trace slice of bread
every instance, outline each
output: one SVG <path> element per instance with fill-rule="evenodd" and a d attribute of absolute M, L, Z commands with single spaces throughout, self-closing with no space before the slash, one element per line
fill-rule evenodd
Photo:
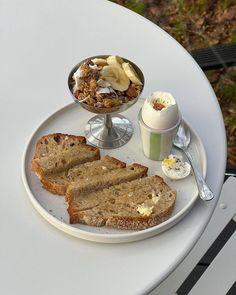
<path fill-rule="evenodd" d="M 122 229 L 137 230 L 145 229 L 156 225 L 168 219 L 174 207 L 176 198 L 176 192 L 169 187 L 160 176 L 150 176 L 106 188 L 102 190 L 85 195 L 79 195 L 69 200 L 68 212 L 70 217 L 70 223 L 81 223 L 93 226 L 105 226 Z"/>
<path fill-rule="evenodd" d="M 47 175 L 41 178 L 41 181 L 45 189 L 55 194 L 61 195 L 65 195 L 68 186 L 75 182 L 84 183 L 88 184 L 89 182 L 94 180 L 99 174 L 101 178 L 102 177 L 114 170 L 120 169 L 125 167 L 126 165 L 125 163 L 114 158 L 109 156 L 105 156 L 100 160 L 93 161 L 72 167 L 71 169 L 60 172 Z"/>
<path fill-rule="evenodd" d="M 125 182 L 131 181 L 135 179 L 148 176 L 147 175 L 148 168 L 139 164 L 134 163 L 134 164 L 128 166 L 122 169 L 113 170 L 108 173 L 102 174 L 103 173 L 95 175 L 97 176 L 91 177 L 88 174 L 85 179 L 79 180 L 69 185 L 65 195 L 66 201 L 70 202 L 72 200 L 78 196 L 82 194 L 87 194 L 91 192 L 100 190 L 104 188 L 107 188 L 111 186 Z"/>
<path fill-rule="evenodd" d="M 52 153 L 57 152 L 60 150 L 65 150 L 75 145 L 81 144 L 82 143 L 86 143 L 86 138 L 82 136 L 78 136 L 66 134 L 58 133 L 52 133 L 54 134 L 49 134 L 42 137 L 37 141 L 35 148 L 35 153 L 34 158 L 39 158 L 47 156 Z"/>
<path fill-rule="evenodd" d="M 56 173 L 67 170 L 72 167 L 76 165 L 100 159 L 100 152 L 98 148 L 82 143 L 85 141 L 83 137 L 79 136 L 75 136 L 63 134 L 57 133 L 59 134 L 52 134 L 43 137 L 38 141 L 36 145 L 34 158 L 32 161 L 32 170 L 37 174 L 40 179 L 44 177 L 49 174 Z"/>

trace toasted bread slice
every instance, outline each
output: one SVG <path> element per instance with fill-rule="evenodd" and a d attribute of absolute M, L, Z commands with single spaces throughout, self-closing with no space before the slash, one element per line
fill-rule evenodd
<path fill-rule="evenodd" d="M 40 179 L 49 174 L 56 173 L 67 170 L 72 167 L 76 165 L 100 159 L 100 152 L 98 148 L 83 143 L 85 140 L 85 138 L 80 136 L 76 136 L 58 133 L 50 134 L 39 139 L 36 144 L 34 157 L 32 161 L 32 170 L 37 174 Z"/>
<path fill-rule="evenodd" d="M 107 187 L 122 183 L 123 182 L 131 181 L 135 179 L 148 176 L 147 175 L 148 168 L 139 164 L 133 164 L 121 169 L 112 170 L 108 173 L 103 173 L 105 174 L 100 173 L 93 177 L 89 177 L 89 175 L 84 179 L 75 182 L 68 186 L 65 197 L 68 202 L 69 202 L 78 196 L 82 194 L 87 194 L 91 192 L 100 190 Z"/>
<path fill-rule="evenodd" d="M 176 192 L 165 183 L 161 177 L 157 176 L 150 176 L 117 185 L 95 192 L 85 195 L 79 195 L 71 199 L 69 203 L 68 211 L 70 218 L 70 223 L 81 223 L 93 226 L 105 226 L 122 229 L 137 230 L 145 229 L 156 225 L 168 219 L 175 205 L 176 197 Z"/>
<path fill-rule="evenodd" d="M 63 150 L 59 152 L 51 154 L 45 157 L 33 159 L 32 164 L 32 169 L 39 177 L 43 177 L 46 175 L 53 173 L 57 173 L 68 169 L 76 165 L 100 159 L 100 153 L 99 149 L 89 145 L 85 144 L 79 144 L 81 145 L 76 145 L 67 150 Z"/>
<path fill-rule="evenodd" d="M 41 178 L 41 181 L 45 189 L 55 194 L 61 195 L 65 195 L 68 186 L 75 182 L 83 183 L 87 183 L 91 181 L 99 175 L 102 177 L 109 173 L 113 170 L 125 168 L 126 164 L 125 163 L 114 158 L 109 156 L 102 157 L 102 159 L 74 166 L 71 169 L 60 172 L 47 175 Z"/>
<path fill-rule="evenodd" d="M 35 148 L 35 153 L 34 158 L 39 158 L 47 156 L 52 153 L 57 152 L 60 150 L 64 150 L 68 149 L 73 146 L 76 145 L 83 143 L 86 143 L 86 138 L 82 136 L 78 136 L 66 134 L 58 133 L 52 133 L 54 134 L 49 134 L 42 137 L 37 141 Z"/>

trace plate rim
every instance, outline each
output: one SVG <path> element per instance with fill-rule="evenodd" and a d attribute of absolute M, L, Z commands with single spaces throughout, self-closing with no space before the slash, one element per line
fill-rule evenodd
<path fill-rule="evenodd" d="M 84 239 L 89 241 L 107 243 L 119 243 L 132 242 L 145 239 L 156 235 L 168 229 L 173 226 L 185 216 L 191 209 L 198 198 L 198 194 L 189 201 L 187 205 L 183 208 L 176 214 L 172 216 L 165 221 L 153 227 L 142 230 L 126 233 L 113 234 L 97 233 L 90 232 L 77 228 L 65 223 L 52 215 L 38 202 L 31 190 L 27 180 L 26 165 L 27 156 L 32 140 L 36 134 L 45 124 L 51 120 L 56 116 L 62 112 L 75 106 L 80 107 L 74 102 L 73 102 L 59 108 L 54 112 L 46 118 L 41 121 L 31 135 L 27 141 L 24 148 L 21 165 L 21 174 L 23 183 L 29 198 L 34 208 L 51 224 L 60 230 L 75 237 Z M 187 125 L 191 132 L 196 138 L 200 147 L 203 166 L 202 169 L 203 177 L 206 178 L 207 168 L 207 160 L 206 151 L 203 143 L 200 137 L 196 131 L 191 128 L 189 124 L 184 120 L 185 124 Z"/>

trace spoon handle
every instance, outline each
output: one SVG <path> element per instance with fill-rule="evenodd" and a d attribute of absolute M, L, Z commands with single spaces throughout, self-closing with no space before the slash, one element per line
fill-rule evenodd
<path fill-rule="evenodd" d="M 191 155 L 185 148 L 184 151 L 191 165 L 196 181 L 199 193 L 201 199 L 205 201 L 209 201 L 213 199 L 214 197 L 213 193 L 212 192 L 206 183 L 198 169 Z"/>

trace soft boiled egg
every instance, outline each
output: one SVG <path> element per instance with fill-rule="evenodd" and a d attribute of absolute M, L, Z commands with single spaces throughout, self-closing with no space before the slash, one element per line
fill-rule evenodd
<path fill-rule="evenodd" d="M 180 179 L 182 179 L 186 177 L 190 174 L 191 168 L 190 164 L 187 162 L 185 162 L 183 161 L 181 156 L 179 156 L 171 154 L 172 155 L 170 155 L 162 161 L 162 169 L 164 174 L 168 177 L 175 180 Z"/>
<path fill-rule="evenodd" d="M 173 127 L 177 122 L 179 117 L 179 113 L 177 104 L 173 96 L 167 92 L 157 91 L 153 93 L 146 99 L 142 108 L 142 118 L 145 124 L 149 127 L 155 129 L 167 129 Z"/>

